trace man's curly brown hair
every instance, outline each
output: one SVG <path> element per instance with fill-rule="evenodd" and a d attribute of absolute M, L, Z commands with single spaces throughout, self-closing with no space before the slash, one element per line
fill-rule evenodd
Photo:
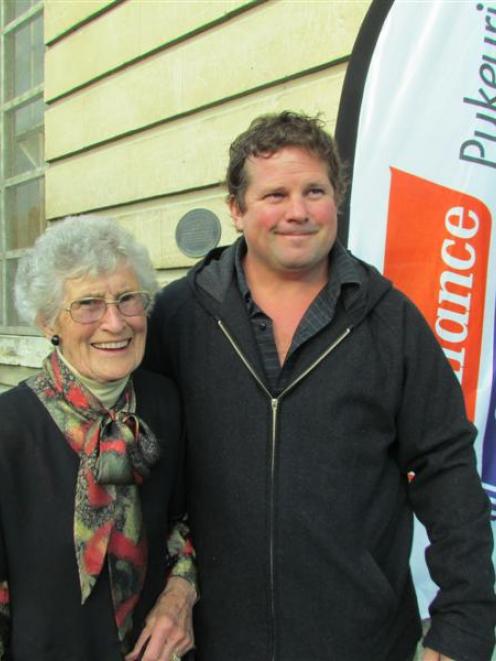
<path fill-rule="evenodd" d="M 241 212 L 245 211 L 245 195 L 249 182 L 245 166 L 246 159 L 252 156 L 269 155 L 289 146 L 301 147 L 321 159 L 327 166 L 330 181 L 333 187 L 337 207 L 343 199 L 346 189 L 346 180 L 344 171 L 335 142 L 331 135 L 324 130 L 324 125 L 320 118 L 289 111 L 284 111 L 277 114 L 265 114 L 253 120 L 247 130 L 240 134 L 230 146 L 226 181 L 228 189 L 228 199 L 236 201 Z"/>

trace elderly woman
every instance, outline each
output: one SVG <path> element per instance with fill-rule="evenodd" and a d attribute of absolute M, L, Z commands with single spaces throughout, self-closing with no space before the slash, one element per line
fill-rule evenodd
<path fill-rule="evenodd" d="M 139 369 L 145 346 L 147 315 L 157 288 L 154 271 L 145 249 L 111 219 L 84 217 L 66 219 L 45 233 L 20 263 L 16 283 L 16 305 L 22 317 L 38 326 L 54 346 L 41 371 L 0 397 L 0 659 L 23 661 L 120 661 L 139 638 L 142 659 L 175 660 L 192 646 L 191 611 L 195 593 L 190 546 L 181 520 L 179 468 L 181 459 L 180 414 L 177 391 L 171 381 Z M 159 618 L 161 630 L 148 639 L 155 623 L 145 616 L 158 599 L 150 619 Z"/>

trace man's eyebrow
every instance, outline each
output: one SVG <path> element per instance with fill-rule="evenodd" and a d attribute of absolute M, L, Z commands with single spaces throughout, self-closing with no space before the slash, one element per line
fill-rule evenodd
<path fill-rule="evenodd" d="M 266 183 L 268 184 L 263 184 L 260 188 L 259 192 L 263 195 L 263 194 L 275 192 L 284 192 L 287 188 L 287 186 L 283 184 L 274 184 Z"/>

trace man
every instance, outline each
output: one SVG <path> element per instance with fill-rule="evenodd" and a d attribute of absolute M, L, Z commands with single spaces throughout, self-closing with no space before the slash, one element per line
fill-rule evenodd
<path fill-rule="evenodd" d="M 404 661 L 412 659 L 421 632 L 418 610 L 409 569 L 413 510 L 426 525 L 432 543 L 427 554 L 431 575 L 441 589 L 431 606 L 432 626 L 426 638 L 424 660 L 489 661 L 494 643 L 495 605 L 488 504 L 476 472 L 473 449 L 475 430 L 466 418 L 460 387 L 436 340 L 416 308 L 373 268 L 350 255 L 336 240 L 337 208 L 343 194 L 342 172 L 334 144 L 317 119 L 287 112 L 257 118 L 232 144 L 227 177 L 230 213 L 242 237 L 231 247 L 214 250 L 183 279 L 167 287 L 159 296 L 151 319 L 146 366 L 175 377 L 181 389 L 185 410 L 190 521 L 199 564 L 200 600 L 196 607 L 195 626 L 198 661 Z"/>

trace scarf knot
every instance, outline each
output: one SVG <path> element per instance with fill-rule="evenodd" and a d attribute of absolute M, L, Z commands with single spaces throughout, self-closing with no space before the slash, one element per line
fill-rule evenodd
<path fill-rule="evenodd" d="M 133 413 L 122 410 L 110 410 L 101 420 L 99 432 L 99 445 L 95 465 L 96 480 L 99 484 L 120 485 L 136 483 L 141 484 L 145 478 L 149 476 L 151 469 L 159 457 L 159 448 L 153 434 L 146 424 Z"/>

